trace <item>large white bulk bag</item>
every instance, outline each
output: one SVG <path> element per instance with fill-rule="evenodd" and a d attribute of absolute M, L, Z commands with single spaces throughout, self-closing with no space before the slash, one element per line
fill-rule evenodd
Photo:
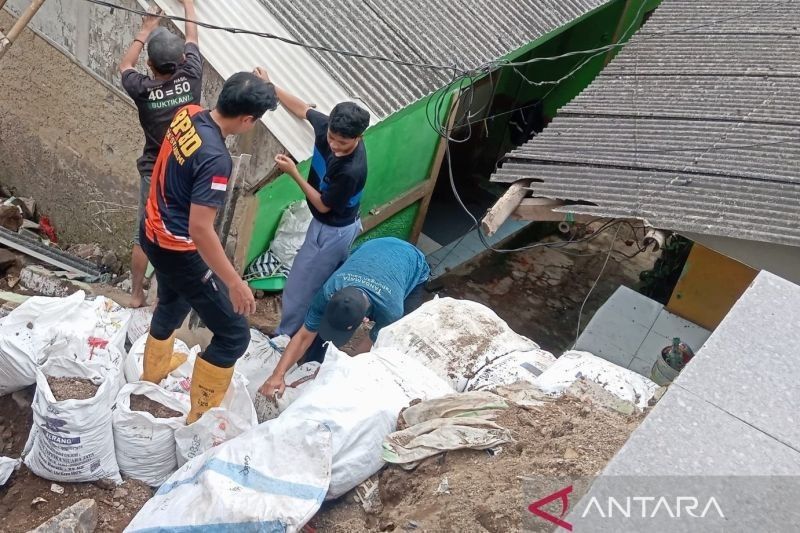
<path fill-rule="evenodd" d="M 35 474 L 46 479 L 61 482 L 85 482 L 108 478 L 121 483 L 115 452 L 112 425 L 112 409 L 115 399 L 114 393 L 118 376 L 113 371 L 103 375 L 95 368 L 91 368 L 79 362 L 64 358 L 52 358 L 36 372 L 36 392 L 32 403 L 33 425 L 23 453 L 26 466 Z M 100 386 L 93 397 L 85 400 L 69 399 L 58 401 L 54 398 L 46 376 L 84 378 Z"/>

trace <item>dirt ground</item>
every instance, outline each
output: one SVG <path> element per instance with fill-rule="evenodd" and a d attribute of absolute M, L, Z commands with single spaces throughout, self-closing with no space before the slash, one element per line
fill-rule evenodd
<path fill-rule="evenodd" d="M 182 413 L 169 408 L 162 404 L 143 395 L 133 394 L 130 397 L 130 410 L 147 412 L 156 418 L 173 418 L 182 416 Z"/>
<path fill-rule="evenodd" d="M 479 302 L 494 310 L 514 331 L 527 337 L 557 357 L 575 343 L 579 311 L 605 261 L 616 230 L 609 230 L 589 242 L 564 248 L 540 248 L 508 254 L 489 253 L 450 272 L 438 280 L 439 294 Z M 632 231 L 623 226 L 614 244 L 614 250 L 603 274 L 584 306 L 581 323 L 583 328 L 598 309 L 621 284 L 636 289 L 640 271 L 651 269 L 659 254 L 651 252 L 642 252 L 632 258 L 624 257 L 638 252 L 635 245 L 628 246 Z M 556 235 L 542 241 L 561 244 L 564 240 Z M 509 247 L 521 245 L 513 242 Z"/>
<path fill-rule="evenodd" d="M 383 510 L 376 515 L 368 515 L 350 493 L 336 501 L 326 503 L 311 523 L 320 533 L 345 533 L 363 531 L 410 531 L 444 533 L 482 532 L 503 533 L 521 530 L 527 506 L 538 497 L 524 490 L 523 480 L 527 478 L 552 478 L 590 476 L 596 475 L 621 447 L 642 419 L 642 415 L 627 416 L 589 406 L 574 398 L 566 397 L 536 409 L 509 408 L 498 417 L 497 422 L 512 432 L 515 442 L 493 455 L 485 451 L 459 450 L 428 459 L 415 470 L 407 471 L 395 466 L 386 467 L 379 475 L 379 489 Z"/>
<path fill-rule="evenodd" d="M 92 399 L 100 388 L 87 379 L 75 378 L 64 378 L 48 376 L 47 381 L 53 395 L 56 401 L 62 401 L 70 399 L 79 400 Z"/>
<path fill-rule="evenodd" d="M 153 493 L 149 486 L 134 480 L 127 480 L 122 485 L 81 483 L 58 483 L 64 490 L 63 494 L 57 494 L 50 489 L 53 482 L 38 477 L 22 465 L 0 489 L 0 532 L 17 533 L 28 531 L 82 499 L 91 498 L 97 502 L 99 513 L 98 532 L 115 533 L 123 530 Z M 30 408 L 21 408 L 9 394 L 0 398 L 0 454 L 11 457 L 20 457 L 32 424 L 32 413 Z M 33 387 L 29 387 L 23 395 L 29 402 L 33 396 Z M 35 498 L 44 498 L 44 502 L 33 504 Z"/>

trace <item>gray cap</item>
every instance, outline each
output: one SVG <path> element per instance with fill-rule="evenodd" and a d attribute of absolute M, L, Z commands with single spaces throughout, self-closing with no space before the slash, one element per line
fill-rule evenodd
<path fill-rule="evenodd" d="M 183 60 L 184 50 L 185 44 L 182 38 L 170 32 L 165 27 L 159 27 L 149 36 L 147 49 L 149 58 L 155 68 L 160 72 L 166 74 L 174 72 Z"/>

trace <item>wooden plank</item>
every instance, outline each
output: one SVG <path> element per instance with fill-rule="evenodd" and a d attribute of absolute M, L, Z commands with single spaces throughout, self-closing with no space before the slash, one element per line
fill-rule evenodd
<path fill-rule="evenodd" d="M 570 215 L 568 213 L 552 211 L 556 208 L 565 206 L 561 201 L 543 198 L 531 198 L 522 200 L 510 216 L 517 220 L 523 220 L 543 222 L 559 222 L 567 220 Z M 598 220 L 597 216 L 577 214 L 571 214 L 571 221 L 578 223 L 586 223 L 591 221 Z"/>
<path fill-rule="evenodd" d="M 239 199 L 243 193 L 247 177 L 250 171 L 251 154 L 243 154 L 238 157 L 234 158 L 233 167 L 229 184 L 229 189 L 224 206 L 220 211 L 217 230 L 224 247 L 225 246 L 232 228 L 232 224 Z"/>
<path fill-rule="evenodd" d="M 363 231 L 366 232 L 376 227 L 412 204 L 424 198 L 429 185 L 426 181 L 397 198 L 390 201 L 376 208 L 370 209 L 370 216 L 363 220 Z"/>
<path fill-rule="evenodd" d="M 412 243 L 416 244 L 422 231 L 423 226 L 428 212 L 434 190 L 437 182 L 437 178 L 429 178 L 425 183 L 426 185 L 424 194 L 421 200 L 419 210 L 417 214 L 408 240 Z M 438 172 L 434 175 L 438 177 Z M 440 160 L 439 166 L 441 166 L 441 162 Z"/>
<path fill-rule="evenodd" d="M 529 192 L 530 180 L 521 180 L 512 184 L 506 192 L 495 204 L 484 217 L 481 224 L 482 231 L 488 236 L 490 236 L 497 232 L 502 225 L 515 211 Z"/>
<path fill-rule="evenodd" d="M 233 266 L 240 275 L 243 275 L 247 264 L 245 263 L 249 247 L 255 227 L 255 220 L 259 205 L 256 196 L 249 194 L 242 198 L 236 212 L 236 217 L 233 224 L 237 231 L 236 242 L 233 248 Z"/>
<path fill-rule="evenodd" d="M 30 4 L 11 28 L 6 36 L 0 40 L 0 58 L 2 58 L 6 52 L 16 40 L 43 4 L 45 0 L 31 0 Z"/>
<path fill-rule="evenodd" d="M 426 191 L 423 197 L 413 226 L 408 240 L 416 245 L 422 230 L 443 163 L 447 146 L 447 139 L 441 137 L 434 157 L 432 167 L 428 177 Z M 459 103 L 459 95 L 454 95 L 449 111 L 447 123 L 447 132 L 452 129 L 457 113 L 455 112 Z"/>
<path fill-rule="evenodd" d="M 229 259 L 233 259 L 233 252 L 227 245 L 232 231 L 234 231 L 233 222 L 237 208 L 238 201 L 244 190 L 245 177 L 250 170 L 251 155 L 243 154 L 232 158 L 233 165 L 227 188 L 225 202 L 217 214 L 214 225 L 217 233 Z M 192 310 L 188 320 L 188 329 L 195 329 L 203 326 L 202 321 L 196 311 Z"/>

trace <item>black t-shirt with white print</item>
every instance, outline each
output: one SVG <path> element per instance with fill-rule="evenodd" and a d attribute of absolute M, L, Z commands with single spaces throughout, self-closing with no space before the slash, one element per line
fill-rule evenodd
<path fill-rule="evenodd" d="M 122 73 L 122 86 L 134 101 L 137 107 L 141 125 L 145 135 L 145 143 L 142 156 L 136 161 L 140 175 L 151 175 L 157 157 L 168 127 L 178 109 L 190 104 L 200 104 L 203 62 L 197 44 L 187 42 L 184 50 L 185 60 L 168 80 L 156 80 L 133 69 L 129 69 Z"/>

